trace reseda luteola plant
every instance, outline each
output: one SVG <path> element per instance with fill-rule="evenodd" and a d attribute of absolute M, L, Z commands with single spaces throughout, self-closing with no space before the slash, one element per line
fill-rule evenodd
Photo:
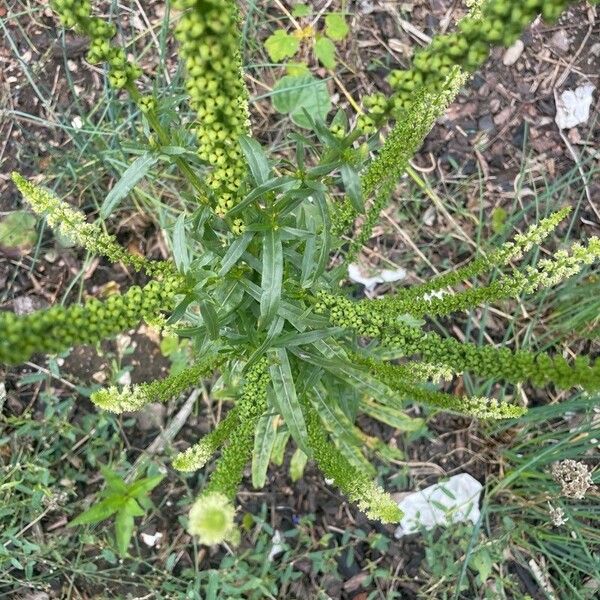
<path fill-rule="evenodd" d="M 600 389 L 600 362 L 581 357 L 569 362 L 560 355 L 465 343 L 435 332 L 425 319 L 535 292 L 569 278 L 600 257 L 600 239 L 591 238 L 526 267 L 515 266 L 532 248 L 542 243 L 568 214 L 567 208 L 550 215 L 497 249 L 478 256 L 465 266 L 378 300 L 352 300 L 340 288 L 345 266 L 330 267 L 329 258 L 334 248 L 349 261 L 358 254 L 422 140 L 470 74 L 486 59 L 493 44 L 510 45 L 539 13 L 551 23 L 570 2 L 566 0 L 492 0 L 478 3 L 453 33 L 436 37 L 428 48 L 418 51 L 410 69 L 389 73 L 390 92 L 363 98 L 364 111 L 353 119 L 339 111 L 328 125 L 312 120 L 312 137 L 295 135 L 295 158 L 269 156 L 251 136 L 246 85 L 243 80 L 238 7 L 232 0 L 178 0 L 181 15 L 174 34 L 180 44 L 202 169 L 177 155 L 166 155 L 198 200 L 198 209 L 185 220 L 189 231 L 204 233 L 187 241 L 195 260 L 178 269 L 173 261 L 154 261 L 128 253 L 97 223 L 88 224 L 84 214 L 15 173 L 13 180 L 34 211 L 45 216 L 49 225 L 84 248 L 129 267 L 148 282 L 102 301 L 94 299 L 80 305 L 57 306 L 25 316 L 0 314 L 0 362 L 17 364 L 40 352 L 61 353 L 80 343 L 95 343 L 145 322 L 160 323 L 193 342 L 196 362 L 177 375 L 139 385 L 99 389 L 91 397 L 99 407 L 117 413 L 138 410 L 151 402 L 165 402 L 217 373 L 235 402 L 213 431 L 173 459 L 173 467 L 187 473 L 204 467 L 217 452 L 221 453 L 189 515 L 189 531 L 206 544 L 238 541 L 233 501 L 247 465 L 252 462 L 252 483 L 262 486 L 270 458 L 291 439 L 370 518 L 396 523 L 402 516 L 397 504 L 372 478 L 374 470 L 368 458 L 393 455 L 394 449 L 365 435 L 354 424 L 359 411 L 388 423 L 391 415 L 409 420 L 402 410 L 409 402 L 484 419 L 518 418 L 526 408 L 495 397 L 461 397 L 440 390 L 438 385 L 463 372 L 491 380 L 594 391 Z M 116 27 L 94 15 L 87 0 L 53 0 L 52 4 L 63 24 L 90 38 L 89 62 L 106 62 L 111 85 L 128 93 L 152 134 L 148 147 L 157 153 L 171 144 L 168 124 L 158 96 L 142 93 L 141 69 L 128 60 L 126 50 L 116 43 Z M 465 288 L 462 283 L 501 270 L 493 282 Z"/>

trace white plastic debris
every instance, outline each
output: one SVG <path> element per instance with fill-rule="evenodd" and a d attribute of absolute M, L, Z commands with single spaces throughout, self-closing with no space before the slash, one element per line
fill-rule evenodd
<path fill-rule="evenodd" d="M 560 129 L 572 128 L 580 124 L 586 123 L 589 118 L 590 108 L 592 103 L 595 86 L 588 84 L 576 88 L 575 90 L 565 90 L 557 99 L 557 111 L 555 121 Z"/>
<path fill-rule="evenodd" d="M 148 547 L 152 547 L 156 546 L 159 547 L 159 543 L 163 535 L 161 532 L 157 532 L 154 534 L 141 533 L 140 536 L 142 540 Z"/>
<path fill-rule="evenodd" d="M 284 551 L 283 538 L 281 531 L 275 529 L 272 539 L 272 546 L 268 556 L 268 560 L 271 561 Z"/>
<path fill-rule="evenodd" d="M 395 282 L 404 279 L 407 274 L 406 270 L 402 268 L 398 268 L 397 270 L 389 270 L 385 269 L 380 271 L 372 271 L 370 276 L 361 266 L 353 263 L 348 266 L 348 275 L 351 280 L 357 283 L 364 285 L 367 290 L 371 291 L 377 284 L 389 282 Z"/>
<path fill-rule="evenodd" d="M 480 518 L 479 502 L 482 489 L 482 485 L 468 473 L 463 473 L 451 477 L 446 481 L 430 486 L 418 492 L 410 494 L 397 504 L 404 514 L 403 518 L 395 532 L 396 539 L 417 532 L 423 527 L 428 530 L 438 525 L 446 526 L 453 523 L 471 521 L 474 525 Z"/>

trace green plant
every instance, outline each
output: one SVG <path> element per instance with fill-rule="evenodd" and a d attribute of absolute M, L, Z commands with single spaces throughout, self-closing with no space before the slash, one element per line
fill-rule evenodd
<path fill-rule="evenodd" d="M 499 248 L 474 258 L 467 266 L 377 301 L 353 301 L 339 290 L 346 264 L 359 253 L 409 161 L 470 72 L 485 59 L 492 43 L 510 43 L 541 9 L 547 18 L 555 18 L 568 2 L 488 0 L 459 24 L 459 33 L 436 37 L 430 49 L 417 54 L 412 69 L 393 74 L 393 94 L 368 97 L 354 127 L 347 115 L 339 111 L 328 125 L 307 110 L 302 111 L 311 135 L 292 134 L 295 155 L 270 156 L 250 134 L 247 93 L 241 73 L 237 5 L 231 0 L 180 0 L 176 5 L 184 11 L 176 30 L 187 73 L 187 89 L 198 120 L 192 125 L 199 145 L 196 158 L 178 150 L 169 133 L 173 112 L 162 109 L 159 97 L 139 92 L 138 70 L 114 42 L 115 27 L 91 15 L 91 5 L 84 0 L 55 0 L 53 4 L 64 24 L 91 37 L 89 60 L 107 62 L 110 81 L 138 105 L 148 136 L 148 157 L 131 165 L 104 206 L 115 207 L 154 164 L 163 161 L 176 168 L 198 202 L 192 214 L 181 213 L 169 226 L 174 261 L 154 261 L 129 254 L 97 224 L 88 224 L 83 215 L 17 174 L 12 179 L 35 211 L 46 215 L 49 224 L 87 249 L 124 264 L 151 280 L 142 288 L 134 286 L 125 293 L 68 307 L 59 306 L 21 317 L 4 313 L 0 318 L 0 362 L 22 363 L 36 352 L 62 352 L 77 343 L 95 343 L 146 320 L 191 341 L 197 363 L 162 380 L 96 392 L 91 399 L 113 413 L 139 409 L 149 402 L 168 400 L 216 371 L 236 402 L 213 431 L 173 461 L 182 472 L 202 468 L 219 449 L 222 453 L 190 514 L 189 529 L 205 543 L 237 540 L 232 502 L 247 463 L 252 460 L 254 483 L 262 482 L 270 458 L 278 460 L 289 439 L 371 517 L 390 523 L 402 518 L 396 503 L 373 478 L 369 457 L 394 453 L 384 443 L 366 437 L 354 424 L 359 411 L 379 419 L 411 424 L 403 406 L 411 401 L 484 419 L 519 418 L 526 408 L 495 397 L 460 397 L 431 387 L 464 371 L 483 378 L 591 390 L 600 389 L 600 360 L 592 363 L 583 355 L 570 362 L 560 355 L 469 344 L 432 332 L 424 319 L 538 291 L 573 275 L 600 257 L 600 240 L 595 237 L 522 270 L 513 265 L 554 230 L 567 211 L 556 212 Z M 462 283 L 501 268 L 505 274 L 488 285 L 462 288 Z M 347 260 L 330 267 L 330 256 L 335 249 Z M 355 228 L 355 234 L 347 245 L 345 234 Z"/>
<path fill-rule="evenodd" d="M 163 480 L 163 475 L 142 478 L 127 484 L 124 479 L 108 467 L 102 466 L 101 471 L 107 485 L 101 492 L 102 499 L 71 521 L 70 526 L 99 523 L 115 515 L 115 540 L 118 551 L 121 556 L 126 556 L 129 545 L 133 534 L 135 517 L 142 517 L 153 506 L 149 493 Z"/>
<path fill-rule="evenodd" d="M 290 34 L 284 29 L 277 29 L 265 42 L 265 47 L 271 59 L 275 62 L 294 57 L 300 49 L 302 43 L 305 42 L 312 46 L 316 59 L 329 69 L 334 69 L 336 65 L 335 52 L 336 54 L 335 42 L 339 42 L 345 39 L 350 31 L 343 14 L 333 12 L 326 15 L 324 29 L 322 33 L 317 32 L 312 25 L 302 26 L 296 22 L 296 30 Z M 311 12 L 301 11 L 301 16 L 308 16 Z M 294 16 L 300 16 L 297 7 Z M 298 69 L 298 64 L 293 64 L 294 69 Z"/>

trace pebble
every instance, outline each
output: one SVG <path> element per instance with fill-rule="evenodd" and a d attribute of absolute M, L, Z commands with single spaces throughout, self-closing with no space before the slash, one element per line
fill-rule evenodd
<path fill-rule="evenodd" d="M 479 130 L 487 133 L 491 133 L 495 131 L 495 126 L 493 118 L 490 114 L 486 114 L 479 118 L 478 122 L 478 126 Z"/>
<path fill-rule="evenodd" d="M 147 431 L 158 428 L 162 428 L 164 426 L 166 414 L 166 408 L 163 404 L 157 403 L 149 403 L 144 409 L 136 414 L 136 419 L 139 429 L 143 431 Z"/>
<path fill-rule="evenodd" d="M 525 46 L 522 40 L 518 40 L 504 52 L 502 61 L 505 66 L 511 66 L 515 64 L 520 57 L 523 52 Z"/>
<path fill-rule="evenodd" d="M 554 49 L 566 54 L 570 47 L 570 41 L 564 29 L 558 29 L 552 36 L 549 43 Z"/>

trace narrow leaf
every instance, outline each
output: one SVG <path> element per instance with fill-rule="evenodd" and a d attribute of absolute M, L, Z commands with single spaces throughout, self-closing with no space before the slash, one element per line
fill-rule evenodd
<path fill-rule="evenodd" d="M 263 240 L 262 265 L 260 311 L 261 316 L 259 325 L 262 327 L 270 323 L 277 313 L 281 297 L 283 273 L 283 250 L 279 230 L 271 229 L 265 233 Z"/>
<path fill-rule="evenodd" d="M 107 218 L 111 214 L 118 204 L 135 186 L 149 171 L 152 166 L 157 162 L 158 158 L 155 154 L 145 153 L 134 160 L 125 171 L 119 180 L 106 197 L 101 205 L 100 214 L 101 219 Z"/>
<path fill-rule="evenodd" d="M 142 479 L 136 482 L 130 487 L 129 492 L 130 497 L 137 497 L 141 495 L 145 495 L 157 486 L 164 479 L 164 475 L 159 475 L 155 476 Z"/>
<path fill-rule="evenodd" d="M 290 463 L 290 476 L 293 482 L 298 481 L 303 475 L 304 471 L 308 458 L 306 454 L 299 448 L 297 448 L 292 456 Z"/>
<path fill-rule="evenodd" d="M 255 440 L 252 461 L 252 485 L 257 489 L 264 487 L 266 480 L 266 475 L 276 436 L 277 430 L 276 428 L 279 417 L 277 414 L 263 414 L 258 421 L 255 434 Z"/>
<path fill-rule="evenodd" d="M 271 457 L 271 461 L 276 465 L 281 466 L 283 463 L 285 453 L 285 449 L 289 440 L 290 436 L 290 432 L 287 428 L 283 428 L 277 431 L 276 438 L 273 447 Z"/>
<path fill-rule="evenodd" d="M 134 498 L 129 498 L 126 503 L 123 509 L 121 510 L 126 512 L 134 517 L 144 516 L 145 512 L 143 509 Z"/>
<path fill-rule="evenodd" d="M 364 205 L 362 197 L 360 178 L 357 171 L 348 164 L 344 164 L 341 169 L 341 175 L 345 191 L 355 209 L 361 213 L 364 213 Z"/>
<path fill-rule="evenodd" d="M 113 495 L 93 506 L 70 522 L 70 526 L 73 526 L 85 524 L 96 523 L 106 519 L 119 510 L 125 503 L 126 497 L 118 495 Z"/>
<path fill-rule="evenodd" d="M 305 283 L 304 287 L 311 287 L 319 276 L 325 271 L 331 249 L 331 225 L 329 217 L 328 209 L 324 195 L 320 194 L 315 194 L 315 200 L 321 219 L 321 230 L 319 237 L 321 242 L 315 269 L 308 282 Z"/>
<path fill-rule="evenodd" d="M 303 414 L 298 400 L 287 353 L 284 348 L 274 348 L 270 352 L 273 363 L 270 367 L 271 376 L 274 390 L 275 393 L 273 397 L 276 407 L 282 416 L 292 436 L 298 445 L 305 453 L 309 454 L 308 436 Z"/>
<path fill-rule="evenodd" d="M 266 156 L 260 144 L 255 140 L 246 136 L 241 136 L 239 142 L 242 150 L 246 158 L 251 173 L 256 185 L 262 185 L 269 179 L 271 170 Z"/>
<path fill-rule="evenodd" d="M 219 328 L 220 330 L 218 315 L 212 302 L 204 300 L 202 300 L 198 303 L 201 313 L 209 338 L 213 340 L 218 339 L 219 335 Z"/>
<path fill-rule="evenodd" d="M 115 535 L 118 552 L 122 557 L 126 556 L 128 547 L 133 534 L 134 522 L 134 517 L 124 509 L 117 514 L 115 521 Z"/>
<path fill-rule="evenodd" d="M 303 288 L 311 287 L 312 283 L 311 275 L 313 271 L 315 263 L 314 259 L 316 250 L 316 238 L 314 234 L 306 240 L 302 263 L 301 272 L 300 283 Z M 314 217 L 310 213 L 307 214 L 306 223 L 307 228 L 311 233 L 316 234 L 316 225 Z"/>
<path fill-rule="evenodd" d="M 185 221 L 186 215 L 182 212 L 176 221 L 173 234 L 173 254 L 176 265 L 184 273 L 188 271 L 191 261 L 190 254 L 187 248 L 185 230 Z"/>
<path fill-rule="evenodd" d="M 127 489 L 127 485 L 119 475 L 108 467 L 106 466 L 100 466 L 100 470 L 107 484 L 107 489 L 109 489 L 113 492 L 124 493 Z"/>
<path fill-rule="evenodd" d="M 246 231 L 245 233 L 235 239 L 233 243 L 231 244 L 222 260 L 221 267 L 218 273 L 219 278 L 227 274 L 236 263 L 245 251 L 252 240 L 254 233 Z"/>

